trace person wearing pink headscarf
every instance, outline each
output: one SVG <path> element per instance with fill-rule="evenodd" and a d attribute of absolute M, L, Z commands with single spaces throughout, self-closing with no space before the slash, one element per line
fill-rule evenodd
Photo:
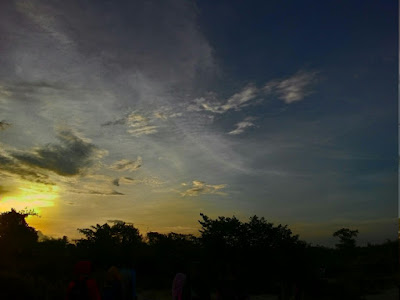
<path fill-rule="evenodd" d="M 177 273 L 174 278 L 173 282 L 172 291 L 173 300 L 184 300 L 183 297 L 184 286 L 186 281 L 186 275 L 182 273 Z"/>

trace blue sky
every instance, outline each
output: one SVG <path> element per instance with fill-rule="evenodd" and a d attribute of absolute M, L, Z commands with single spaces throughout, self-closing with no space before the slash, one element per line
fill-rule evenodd
<path fill-rule="evenodd" d="M 396 1 L 291 1 L 285 4 L 280 1 L 178 1 L 109 1 L 60 1 L 2 1 L 0 24 L 1 51 L 0 62 L 0 177 L 0 209 L 35 207 L 43 217 L 29 220 L 45 234 L 77 236 L 76 228 L 117 219 L 133 222 L 143 231 L 196 233 L 200 211 L 212 217 L 235 215 L 244 220 L 255 214 L 275 223 L 286 224 L 302 238 L 314 243 L 333 244 L 332 233 L 342 227 L 359 228 L 360 243 L 377 242 L 396 237 L 398 212 L 397 189 L 398 164 L 397 143 L 398 8 Z"/>

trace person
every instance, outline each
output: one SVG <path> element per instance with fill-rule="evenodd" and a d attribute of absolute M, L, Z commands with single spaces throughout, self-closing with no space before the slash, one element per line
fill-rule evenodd
<path fill-rule="evenodd" d="M 103 291 L 103 300 L 122 300 L 122 277 L 117 267 L 113 266 L 111 266 L 108 270 L 106 276 L 105 285 Z"/>
<path fill-rule="evenodd" d="M 102 300 L 95 280 L 89 278 L 91 272 L 92 266 L 90 261 L 79 261 L 74 268 L 74 273 L 75 279 L 68 284 L 67 291 L 66 300 Z"/>
<path fill-rule="evenodd" d="M 127 264 L 121 268 L 120 267 L 119 273 L 121 274 L 122 288 L 122 299 L 127 300 L 137 300 L 136 287 L 136 272 L 133 264 L 131 263 L 132 264 Z"/>
<path fill-rule="evenodd" d="M 217 300 L 242 300 L 247 298 L 246 294 L 243 289 L 243 283 L 239 279 L 237 275 L 237 271 L 235 267 L 231 263 L 227 263 L 222 267 L 221 272 L 217 281 Z"/>
<path fill-rule="evenodd" d="M 187 300 L 187 296 L 186 298 L 184 294 L 184 289 L 186 282 L 186 274 L 180 271 L 177 272 L 173 280 L 172 289 L 172 296 L 173 300 Z"/>

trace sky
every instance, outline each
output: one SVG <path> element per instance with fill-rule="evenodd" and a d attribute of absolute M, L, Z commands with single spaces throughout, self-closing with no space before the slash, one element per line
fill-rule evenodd
<path fill-rule="evenodd" d="M 397 105 L 398 47 L 398 1 L 238 1 L 234 0 L 208 1 L 171 0 L 159 1 L 105 1 L 7 0 L 0 3 L 0 211 L 35 209 L 40 217 L 29 217 L 29 223 L 46 236 L 80 238 L 77 229 L 114 220 L 130 221 L 144 234 L 150 231 L 198 234 L 200 213 L 213 217 L 234 215 L 245 222 L 252 215 L 262 216 L 275 224 L 285 224 L 302 239 L 312 243 L 331 245 L 335 242 L 331 233 L 343 227 L 359 230 L 358 243 L 376 243 L 398 237 L 398 109 Z"/>

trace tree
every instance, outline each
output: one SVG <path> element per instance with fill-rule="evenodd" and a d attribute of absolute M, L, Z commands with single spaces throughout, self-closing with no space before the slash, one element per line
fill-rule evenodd
<path fill-rule="evenodd" d="M 339 238 L 339 242 L 340 243 L 336 244 L 337 249 L 342 250 L 347 250 L 354 249 L 356 246 L 356 238 L 358 234 L 358 230 L 352 230 L 348 228 L 343 228 L 333 233 L 333 236 Z"/>
<path fill-rule="evenodd" d="M 286 225 L 284 226 L 280 225 L 276 226 L 272 223 L 267 222 L 264 217 L 260 218 L 255 215 L 250 218 L 248 222 L 242 222 L 234 216 L 232 218 L 220 217 L 214 220 L 203 214 L 200 214 L 203 220 L 198 222 L 202 225 L 200 232 L 203 243 L 209 243 L 221 246 L 225 248 L 241 248 L 245 247 L 256 248 L 261 248 L 280 249 L 299 243 L 298 235 L 293 235 L 291 230 Z"/>
<path fill-rule="evenodd" d="M 38 215 L 33 211 L 20 211 L 18 213 L 15 209 L 11 209 L 11 211 L 2 213 L 0 215 L 0 248 L 4 254 L 12 254 L 24 252 L 26 250 L 31 249 L 34 244 L 38 241 L 38 235 L 36 230 L 28 225 L 25 219 L 31 215 Z"/>
<path fill-rule="evenodd" d="M 200 214 L 202 218 L 199 222 L 202 227 L 200 231 L 201 235 L 200 240 L 205 251 L 206 258 L 205 261 L 209 262 L 209 268 L 214 269 L 214 273 L 224 269 L 224 265 L 232 266 L 239 274 L 249 274 L 241 280 L 245 280 L 249 288 L 255 289 L 269 285 L 269 289 L 277 282 L 287 278 L 302 271 L 301 276 L 305 276 L 304 266 L 306 262 L 303 255 L 305 243 L 299 241 L 298 236 L 292 234 L 292 231 L 286 226 L 280 225 L 276 226 L 272 223 L 268 222 L 264 217 L 260 218 L 255 215 L 250 218 L 248 222 L 242 222 L 234 216 L 232 218 L 220 217 L 216 219 L 212 219 L 203 214 Z"/>
<path fill-rule="evenodd" d="M 246 239 L 245 232 L 245 228 L 243 223 L 234 216 L 232 218 L 226 217 L 221 217 L 221 216 L 214 220 L 211 219 L 207 216 L 201 213 L 200 215 L 203 220 L 199 222 L 202 227 L 200 230 L 201 236 L 201 240 L 204 245 L 211 245 L 219 249 L 223 252 L 228 249 L 237 248 L 241 246 Z"/>
<path fill-rule="evenodd" d="M 78 247 L 81 249 L 85 249 L 94 253 L 96 259 L 108 263 L 110 259 L 116 260 L 127 259 L 139 247 L 143 244 L 143 239 L 139 232 L 139 230 L 132 225 L 134 224 L 129 224 L 122 221 L 113 221 L 114 224 L 111 226 L 107 223 L 101 225 L 91 226 L 90 228 L 78 229 L 79 232 L 83 234 L 85 238 L 78 240 Z"/>

